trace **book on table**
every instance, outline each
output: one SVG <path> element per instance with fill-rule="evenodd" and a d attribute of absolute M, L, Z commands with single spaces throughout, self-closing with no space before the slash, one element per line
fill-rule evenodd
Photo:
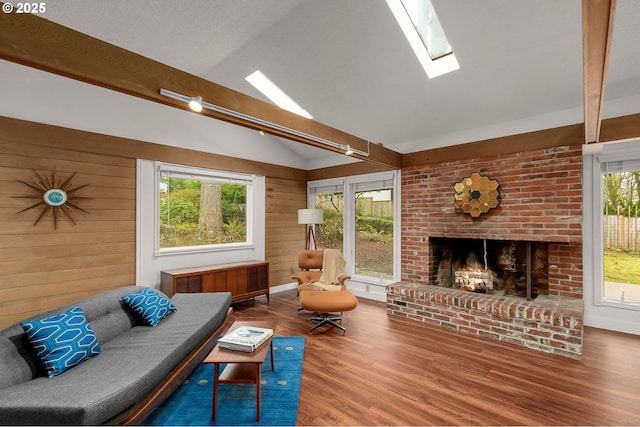
<path fill-rule="evenodd" d="M 218 346 L 229 349 L 247 352 L 251 352 L 255 350 L 268 340 L 273 334 L 273 329 L 247 326 L 242 326 L 225 335 L 218 340 Z"/>

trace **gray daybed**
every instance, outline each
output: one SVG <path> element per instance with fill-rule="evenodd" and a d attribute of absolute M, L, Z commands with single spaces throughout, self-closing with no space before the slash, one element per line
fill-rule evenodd
<path fill-rule="evenodd" d="M 142 289 L 133 285 L 109 291 L 34 317 L 41 318 L 55 314 L 77 305 L 81 307 L 102 348 L 101 353 L 52 378 L 48 378 L 19 323 L 0 332 L 0 425 L 81 424 L 89 425 L 106 424 L 138 424 L 179 386 L 215 345 L 217 338 L 229 319 L 231 294 L 226 292 L 199 294 L 176 294 L 171 300 L 178 310 L 164 319 L 156 327 L 144 326 L 121 301 L 121 297 Z"/>

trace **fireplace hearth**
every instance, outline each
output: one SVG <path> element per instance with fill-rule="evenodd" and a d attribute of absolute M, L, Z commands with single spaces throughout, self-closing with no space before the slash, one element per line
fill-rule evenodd
<path fill-rule="evenodd" d="M 506 295 L 525 298 L 531 300 L 542 294 L 548 294 L 548 243 L 524 241 L 477 239 L 447 238 L 430 238 L 429 242 L 432 261 L 430 283 L 437 286 L 498 295 Z"/>

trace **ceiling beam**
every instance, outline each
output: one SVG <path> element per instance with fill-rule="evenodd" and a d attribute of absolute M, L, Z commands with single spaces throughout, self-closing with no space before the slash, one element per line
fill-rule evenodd
<path fill-rule="evenodd" d="M 161 88 L 189 96 L 202 96 L 204 101 L 293 131 L 272 128 L 243 118 L 221 112 L 205 109 L 200 114 L 338 153 L 345 154 L 340 148 L 328 146 L 304 135 L 311 136 L 353 148 L 370 155 L 363 156 L 356 153 L 352 157 L 386 167 L 396 169 L 401 167 L 402 155 L 392 150 L 323 124 L 297 115 L 273 105 L 105 42 L 31 14 L 1 13 L 0 18 L 0 58 L 55 74 L 177 108 L 190 111 L 185 102 L 160 95 Z"/>
<path fill-rule="evenodd" d="M 582 9 L 583 53 L 584 95 L 584 106 L 585 144 L 599 142 L 602 116 L 602 110 L 604 103 L 607 72 L 612 38 L 616 4 L 616 0 L 582 0 Z"/>
<path fill-rule="evenodd" d="M 601 120 L 602 122 L 599 142 L 624 141 L 623 140 L 637 139 L 640 135 L 640 113 L 630 115 Z"/>
<path fill-rule="evenodd" d="M 403 155 L 403 168 L 413 167 L 448 162 L 463 161 L 469 159 L 490 157 L 527 151 L 582 144 L 584 127 L 580 124 L 566 126 L 483 140 L 421 151 Z"/>

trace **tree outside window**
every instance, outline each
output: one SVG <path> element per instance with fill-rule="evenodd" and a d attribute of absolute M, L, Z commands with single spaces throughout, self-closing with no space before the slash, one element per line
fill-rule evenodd
<path fill-rule="evenodd" d="M 394 223 L 393 216 L 394 208 L 391 188 L 379 190 L 358 191 L 354 193 L 355 201 L 355 234 L 352 238 L 355 246 L 355 274 L 389 280 L 393 279 L 393 233 Z M 324 223 L 316 226 L 316 241 L 319 248 L 323 249 L 327 248 L 343 250 L 344 244 L 344 193 L 324 193 L 315 195 L 315 207 L 324 210 Z"/>
<path fill-rule="evenodd" d="M 247 192 L 249 184 L 226 182 L 221 180 L 205 178 L 195 179 L 191 177 L 165 176 L 161 174 L 159 190 L 160 194 L 160 249 L 195 246 L 218 245 L 247 242 Z"/>
<path fill-rule="evenodd" d="M 316 237 L 317 247 L 323 249 L 334 249 L 343 250 L 344 225 L 343 224 L 343 210 L 344 200 L 343 193 L 325 193 L 315 195 L 315 207 L 323 210 L 323 224 L 316 225 Z"/>

